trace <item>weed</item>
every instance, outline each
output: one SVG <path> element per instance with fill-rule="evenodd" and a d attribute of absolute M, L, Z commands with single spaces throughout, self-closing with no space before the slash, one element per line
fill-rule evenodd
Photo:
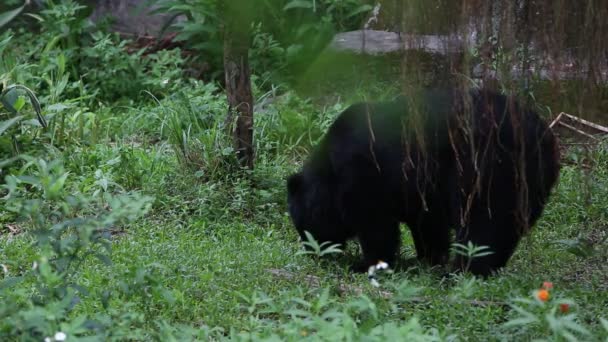
<path fill-rule="evenodd" d="M 490 250 L 489 246 L 475 246 L 470 240 L 466 245 L 458 243 L 453 243 L 451 249 L 452 252 L 458 255 L 465 257 L 467 261 L 467 265 L 464 265 L 463 269 L 466 273 L 470 268 L 471 264 L 474 258 L 477 258 L 493 254 L 494 252 Z"/>
<path fill-rule="evenodd" d="M 319 267 L 321 257 L 355 247 L 320 244 L 307 236 L 304 252 L 287 213 L 285 177 L 296 170 L 340 112 L 352 101 L 390 97 L 400 85 L 383 82 L 350 85 L 356 91 L 337 91 L 334 84 L 321 102 L 303 98 L 287 85 L 274 82 L 295 78 L 291 71 L 316 59 L 311 58 L 335 31 L 355 29 L 369 7 L 353 0 L 259 2 L 272 5 L 270 16 L 285 19 L 278 23 L 261 17 L 254 27 L 252 58 L 256 97 L 256 168 L 243 177 L 235 177 L 232 143 L 225 127 L 226 101 L 219 85 L 184 78 L 182 68 L 185 62 L 179 50 L 157 52 L 129 51 L 130 42 L 86 24 L 84 8 L 73 0 L 45 1 L 36 35 L 16 26 L 0 33 L 0 81 L 4 101 L 0 109 L 1 183 L 0 196 L 0 340 L 109 340 L 405 340 L 428 341 L 480 340 L 605 340 L 608 334 L 605 312 L 607 298 L 608 149 L 603 141 L 595 150 L 569 148 L 558 186 L 531 236 L 523 240 L 507 267 L 497 276 L 481 280 L 459 273 L 453 282 L 443 283 L 433 269 L 414 267 L 388 275 L 380 289 L 372 288 L 365 277 L 347 272 L 347 254 Z M 170 2 L 177 12 L 189 14 L 178 39 L 195 42 L 203 57 L 221 65 L 217 12 L 209 12 L 212 1 L 179 1 Z M 453 251 L 470 261 L 490 253 L 485 247 L 454 244 Z M 403 256 L 414 257 L 413 241 L 405 233 Z M 544 280 L 552 278 L 555 288 L 535 288 Z M 292 277 L 279 277 L 268 269 L 282 269 Z M 35 102 L 24 88 L 9 88 L 17 83 L 36 93 Z"/>
<path fill-rule="evenodd" d="M 327 241 L 319 244 L 309 232 L 305 231 L 304 233 L 307 239 L 303 243 L 306 249 L 297 253 L 300 254 L 310 254 L 315 256 L 318 258 L 322 257 L 326 255 L 343 253 L 340 248 L 340 244 L 333 244 Z"/>

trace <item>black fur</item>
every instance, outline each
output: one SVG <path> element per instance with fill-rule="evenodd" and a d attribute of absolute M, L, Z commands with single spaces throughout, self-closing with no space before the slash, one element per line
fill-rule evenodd
<path fill-rule="evenodd" d="M 470 240 L 475 244 L 489 246 L 494 254 L 473 259 L 469 271 L 479 275 L 488 275 L 507 263 L 522 236 L 538 219 L 559 174 L 559 157 L 556 140 L 547 126 L 535 112 L 523 108 L 512 99 L 486 90 L 464 94 L 444 89 L 425 91 L 412 102 L 402 98 L 389 103 L 362 103 L 351 106 L 338 117 L 300 172 L 289 177 L 287 184 L 289 212 L 296 228 L 302 237 L 305 229 L 319 241 L 342 243 L 357 237 L 364 253 L 360 271 L 381 260 L 394 264 L 400 245 L 399 222 L 405 222 L 411 230 L 419 259 L 434 265 L 447 263 L 451 244 L 450 229 L 456 229 L 456 241 L 465 244 Z M 457 256 L 454 262 L 456 267 L 462 269 L 467 261 Z"/>

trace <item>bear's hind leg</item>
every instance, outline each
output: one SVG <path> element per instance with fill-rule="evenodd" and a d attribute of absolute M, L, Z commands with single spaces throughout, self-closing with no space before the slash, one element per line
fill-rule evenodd
<path fill-rule="evenodd" d="M 450 231 L 446 216 L 441 213 L 427 213 L 419 219 L 417 223 L 411 225 L 410 227 L 416 250 L 418 260 L 430 264 L 431 266 L 442 265 L 448 263 L 450 243 Z"/>
<path fill-rule="evenodd" d="M 476 275 L 487 277 L 497 270 L 505 266 L 516 248 L 521 237 L 516 227 L 517 225 L 514 215 L 505 214 L 491 219 L 484 213 L 472 217 L 468 226 L 459 229 L 457 233 L 457 242 L 466 246 L 470 240 L 476 247 L 485 246 L 490 248 L 481 252 L 491 252 L 491 254 L 470 259 L 462 255 L 456 255 L 455 260 L 455 267 L 460 270 L 466 271 L 467 270 Z"/>

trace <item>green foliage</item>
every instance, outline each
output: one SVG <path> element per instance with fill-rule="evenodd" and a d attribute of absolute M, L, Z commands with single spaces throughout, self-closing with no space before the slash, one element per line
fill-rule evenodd
<path fill-rule="evenodd" d="M 318 258 L 328 255 L 333 254 L 339 254 L 343 251 L 339 248 L 341 244 L 331 244 L 331 242 L 324 242 L 319 244 L 309 232 L 305 230 L 306 241 L 302 242 L 306 249 L 302 251 L 298 252 L 298 254 L 304 255 L 308 254 L 316 256 Z"/>
<path fill-rule="evenodd" d="M 284 177 L 295 168 L 303 150 L 314 144 L 344 104 L 321 109 L 288 93 L 282 97 L 266 93 L 260 102 L 256 139 L 259 146 L 274 146 L 259 149 L 258 164 L 250 180 L 230 178 L 221 167 L 214 173 L 198 174 L 199 169 L 186 168 L 171 143 L 173 124 L 177 132 L 190 132 L 189 149 L 203 154 L 195 142 L 219 131 L 225 111 L 225 100 L 214 85 L 194 84 L 158 101 L 141 102 L 137 107 L 90 110 L 116 132 L 109 139 L 100 135 L 100 144 L 68 144 L 64 152 L 51 149 L 45 153 L 64 162 L 41 162 L 39 158 L 23 160 L 22 167 L 10 169 L 0 213 L 0 220 L 22 232 L 12 236 L 5 228 L 0 235 L 0 254 L 9 274 L 2 273 L 0 295 L 5 300 L 0 308 L 2 340 L 32 336 L 39 340 L 63 331 L 72 340 L 91 338 L 105 340 L 213 340 L 236 339 L 259 340 L 439 340 L 504 338 L 524 340 L 545 338 L 556 341 L 570 332 L 581 338 L 598 339 L 607 335 L 599 318 L 603 310 L 596 304 L 602 297 L 599 268 L 584 282 L 567 281 L 568 272 L 578 272 L 583 262 L 604 258 L 603 244 L 597 246 L 598 254 L 589 259 L 573 260 L 570 255 L 543 243 L 570 235 L 577 222 L 601 222 L 601 202 L 595 202 L 583 221 L 579 214 L 586 210 L 562 209 L 579 190 L 575 169 L 567 168 L 554 203 L 548 207 L 548 216 L 534 233 L 544 239 L 524 241 L 507 273 L 486 281 L 458 275 L 453 285 L 440 284 L 438 275 L 423 268 L 396 272 L 382 281 L 382 290 L 392 293 L 386 298 L 367 286 L 367 279 L 344 272 L 344 264 L 319 266 L 314 258 L 304 258 L 298 252 L 301 246 L 285 213 Z M 505 326 L 495 323 L 524 317 L 514 308 L 472 306 L 469 301 L 509 302 L 545 276 L 560 279 L 576 317 L 571 319 L 559 311 L 552 313 L 551 308 L 563 302 L 561 297 L 541 308 L 537 302 L 529 307 L 515 299 L 515 304 L 539 319 L 531 323 Z M 128 214 L 149 208 L 151 203 L 138 195 L 129 195 L 131 189 L 156 197 L 153 206 L 142 219 Z M 475 258 L 486 251 L 464 244 L 458 250 Z M 275 267 L 292 273 L 292 279 L 277 278 L 266 271 Z M 208 148 L 209 158 L 219 158 L 221 150 Z M 70 110 L 89 111 L 80 103 L 72 103 Z M 572 328 L 576 323 L 589 332 L 583 335 Z M 593 177 L 601 184 L 603 172 L 600 168 Z M 350 250 L 346 247 L 338 258 L 350 258 Z M 410 241 L 402 252 L 413 257 Z M 317 245 L 316 256 L 330 251 Z M 602 166 L 606 158 L 599 153 L 597 163 Z M 597 290 L 591 297 L 588 287 Z"/>
<path fill-rule="evenodd" d="M 14 115 L 18 115 L 18 111 L 23 107 L 24 103 L 24 99 L 17 95 L 18 90 L 22 90 L 27 96 L 31 103 L 35 113 L 36 117 L 40 126 L 44 128 L 47 128 L 47 123 L 44 117 L 42 116 L 40 103 L 33 91 L 24 86 L 20 85 L 12 85 L 4 89 L 0 95 L 0 102 L 4 108 Z"/>
<path fill-rule="evenodd" d="M 25 89 L 10 89 L 0 110 L 0 141 L 10 149 L 0 159 L 3 183 L 0 192 L 0 340 L 38 340 L 66 336 L 68 340 L 373 340 L 406 340 L 435 341 L 474 340 L 605 340 L 608 334 L 605 318 L 607 259 L 608 150 L 604 144 L 590 152 L 573 147 L 567 151 L 559 186 L 530 238 L 523 241 L 506 269 L 498 276 L 483 280 L 460 274 L 444 282 L 439 272 L 416 263 L 412 237 L 404 230 L 401 268 L 383 278 L 380 290 L 369 285 L 368 278 L 346 271 L 352 260 L 360 255 L 352 245 L 326 246 L 308 238 L 309 252 L 304 252 L 286 212 L 285 179 L 317 143 L 338 113 L 354 100 L 389 98 L 400 85 L 383 82 L 351 85 L 353 93 L 333 83 L 321 100 L 302 99 L 290 87 L 273 85 L 311 59 L 335 31 L 358 28 L 369 7 L 360 1 L 255 1 L 261 12 L 252 25 L 251 65 L 254 71 L 256 168 L 243 178 L 233 176 L 232 141 L 225 130 L 226 100 L 220 86 L 183 78 L 182 68 L 186 62 L 179 50 L 150 52 L 132 48 L 131 43 L 89 25 L 86 9 L 73 0 L 46 1 L 35 34 L 20 28 L 0 33 L 0 83 L 3 91 L 15 84 L 26 85 L 36 96 L 40 113 Z M 221 63 L 220 17 L 213 1 L 174 1 L 174 13 L 191 13 L 179 32 L 188 44 L 211 43 L 196 47 L 203 57 Z M 546 303 L 529 296 L 530 289 L 547 278 L 560 287 Z M 488 250 L 468 244 L 454 246 L 454 252 L 470 260 L 487 254 Z M 335 61 L 360 73 L 353 60 L 337 56 Z M 339 253 L 330 263 L 319 264 L 320 256 Z M 12 149 L 12 136 L 17 137 L 22 154 Z M 562 304 L 568 304 L 570 312 L 562 312 Z M 43 131 L 40 116 L 49 124 Z"/>
<path fill-rule="evenodd" d="M 180 163 L 187 168 L 194 171 L 197 178 L 202 180 L 217 179 L 230 174 L 238 165 L 234 156 L 231 137 L 225 126 L 225 117 L 227 110 L 224 97 L 216 94 L 218 90 L 212 83 L 201 87 L 197 95 L 184 92 L 175 92 L 167 103 L 157 102 L 164 118 L 161 128 L 161 135 L 166 136 L 174 150 Z"/>
<path fill-rule="evenodd" d="M 64 170 L 61 161 L 49 161 L 23 156 L 25 163 L 19 172 L 6 177 L 6 196 L 2 199 L 4 210 L 15 215 L 33 239 L 37 252 L 31 269 L 17 269 L 14 275 L 6 271 L 0 287 L 0 296 L 11 299 L 0 304 L 0 335 L 3 340 L 42 338 L 61 332 L 71 336 L 85 336 L 94 331 L 86 316 L 69 317 L 75 305 L 91 291 L 77 280 L 84 263 L 93 256 L 107 266 L 112 263 L 109 256 L 111 245 L 111 228 L 137 219 L 149 209 L 150 197 L 135 194 L 115 196 L 109 194 L 98 200 L 80 195 L 69 195 L 69 173 Z"/>
<path fill-rule="evenodd" d="M 238 10 L 230 11 L 229 5 L 213 0 L 196 1 L 188 0 L 158 0 L 158 12 L 169 13 L 176 16 L 182 15 L 187 19 L 171 25 L 178 33 L 176 40 L 187 41 L 190 48 L 201 52 L 207 62 L 211 63 L 214 70 L 222 70 L 222 50 L 221 28 L 225 21 L 232 20 L 235 15 L 247 15 L 234 21 L 238 24 L 251 26 L 243 28 L 251 33 L 251 67 L 264 82 L 276 83 L 292 79 L 299 73 L 303 72 L 330 40 L 335 32 L 359 28 L 362 20 L 372 7 L 359 0 L 262 0 L 254 6 L 251 1 L 230 2 Z"/>
<path fill-rule="evenodd" d="M 471 241 L 468 241 L 466 245 L 458 243 L 453 243 L 451 249 L 452 252 L 457 255 L 462 256 L 467 259 L 467 263 L 463 268 L 465 272 L 469 270 L 473 259 L 493 254 L 494 252 L 490 250 L 489 246 L 478 246 L 474 245 Z"/>
<path fill-rule="evenodd" d="M 373 7 L 359 0 L 294 0 L 283 1 L 276 0 L 268 10 L 270 16 L 281 19 L 268 24 L 269 30 L 285 47 L 287 62 L 291 73 L 295 75 L 297 79 L 305 73 L 312 61 L 316 60 L 319 55 L 337 32 L 348 31 L 362 28 L 363 19 Z"/>
<path fill-rule="evenodd" d="M 399 324 L 388 322 L 381 322 L 377 306 L 371 298 L 364 296 L 341 303 L 332 298 L 328 289 L 324 289 L 316 292 L 313 299 L 298 297 L 292 298 L 285 303 L 262 293 L 254 292 L 251 297 L 240 294 L 241 298 L 254 326 L 259 326 L 254 331 L 237 333 L 231 329 L 229 338 L 245 339 L 259 341 L 294 339 L 306 341 L 311 340 L 361 340 L 378 341 L 393 340 L 440 341 L 444 339 L 437 330 L 423 327 L 415 317 Z M 264 317 L 273 316 L 279 316 L 282 322 L 280 326 L 264 326 Z"/>
<path fill-rule="evenodd" d="M 20 6 L 18 7 L 4 12 L 0 12 L 0 29 L 8 24 L 20 14 L 24 10 L 27 5 L 27 2 L 25 2 Z"/>
<path fill-rule="evenodd" d="M 223 45 L 220 27 L 221 22 L 217 0 L 156 0 L 157 9 L 154 13 L 166 13 L 174 15 L 176 17 L 180 15 L 184 16 L 186 20 L 176 22 L 171 26 L 179 34 L 175 37 L 175 41 L 182 42 L 188 42 L 188 47 L 204 54 L 204 61 L 210 63 L 216 72 L 215 76 L 219 78 L 222 68 Z"/>
<path fill-rule="evenodd" d="M 12 45 L 18 44 L 15 40 L 33 42 L 15 48 L 14 53 L 0 64 L 0 76 L 11 83 L 27 84 L 29 88 L 36 89 L 42 104 L 53 104 L 67 100 L 86 100 L 90 106 L 97 106 L 102 102 L 124 99 L 132 100 L 145 96 L 143 91 L 147 90 L 158 96 L 163 96 L 179 88 L 182 81 L 182 66 L 184 62 L 179 49 L 149 53 L 144 49 L 131 52 L 130 41 L 123 40 L 116 34 L 103 33 L 86 18 L 90 13 L 89 8 L 71 0 L 60 0 L 56 2 L 46 2 L 39 15 L 40 34 L 19 31 L 19 37 L 13 39 Z M 2 51 L 2 43 L 0 43 L 0 54 Z"/>
<path fill-rule="evenodd" d="M 584 327 L 579 320 L 576 313 L 570 312 L 575 309 L 575 303 L 571 300 L 563 298 L 550 298 L 547 300 L 540 300 L 537 294 L 534 299 L 522 297 L 515 298 L 511 307 L 513 310 L 512 317 L 503 325 L 514 332 L 514 337 L 520 334 L 525 334 L 531 330 L 538 331 L 542 331 L 542 335 L 547 337 L 546 341 L 576 341 L 590 338 L 590 331 Z"/>
<path fill-rule="evenodd" d="M 259 100 L 260 106 L 256 120 L 257 131 L 255 136 L 256 148 L 275 155 L 281 155 L 294 153 L 306 155 L 312 147 L 318 143 L 337 115 L 344 109 L 344 105 L 340 103 L 322 108 L 315 106 L 309 101 L 301 99 L 291 92 L 278 96 L 273 92 L 269 92 Z M 265 101 L 272 101 L 273 106 L 265 106 Z"/>
<path fill-rule="evenodd" d="M 0 92 L 0 156 L 4 157 L 10 154 L 15 158 L 20 152 L 20 146 L 23 141 L 27 141 L 31 139 L 31 130 L 28 130 L 25 126 L 33 127 L 37 126 L 46 129 L 48 125 L 45 119 L 42 115 L 40 103 L 36 96 L 31 90 L 24 86 L 20 85 L 10 85 Z M 25 104 L 25 98 L 19 95 L 20 91 L 25 93 L 33 108 L 37 119 L 27 120 L 27 115 L 19 114 Z M 10 142 L 6 137 L 10 134 Z"/>

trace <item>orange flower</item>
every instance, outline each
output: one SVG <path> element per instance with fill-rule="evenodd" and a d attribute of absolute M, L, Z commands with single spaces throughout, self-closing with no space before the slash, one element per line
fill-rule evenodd
<path fill-rule="evenodd" d="M 563 313 L 567 313 L 569 310 L 569 304 L 563 303 L 561 304 L 560 305 L 560 311 Z"/>
<path fill-rule="evenodd" d="M 553 287 L 553 286 L 552 282 L 544 281 L 546 282 L 543 282 L 542 288 L 547 290 L 551 290 Z"/>
<path fill-rule="evenodd" d="M 545 302 L 549 299 L 549 292 L 545 289 L 541 289 L 536 292 L 536 296 L 538 300 Z"/>

